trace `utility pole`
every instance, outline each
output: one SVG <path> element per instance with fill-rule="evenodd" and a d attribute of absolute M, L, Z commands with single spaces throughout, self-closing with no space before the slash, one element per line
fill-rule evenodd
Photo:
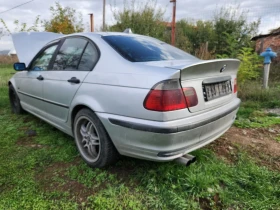
<path fill-rule="evenodd" d="M 171 3 L 173 3 L 173 11 L 172 20 L 172 24 L 171 39 L 171 43 L 174 47 L 175 45 L 175 31 L 176 25 L 175 27 L 176 23 L 176 0 L 170 0 Z"/>
<path fill-rule="evenodd" d="M 90 15 L 90 31 L 93 32 L 94 32 L 94 18 L 92 13 L 88 15 Z"/>
<path fill-rule="evenodd" d="M 105 11 L 106 13 L 105 9 L 106 5 L 106 0 L 103 0 L 103 31 L 104 31 L 106 26 L 105 23 Z"/>

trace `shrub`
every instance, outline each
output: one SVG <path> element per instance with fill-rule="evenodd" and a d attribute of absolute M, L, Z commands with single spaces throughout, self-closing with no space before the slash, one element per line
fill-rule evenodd
<path fill-rule="evenodd" d="M 262 60 L 260 56 L 254 52 L 253 51 L 253 50 L 254 49 L 245 47 L 241 49 L 238 55 L 238 57 L 241 61 L 241 64 L 238 73 L 238 82 L 242 84 L 247 80 L 250 80 L 258 78 L 260 74 L 260 70 L 262 66 L 261 61 Z"/>
<path fill-rule="evenodd" d="M 280 81 L 280 61 L 276 61 L 276 62 L 273 61 L 271 65 L 269 79 L 269 81 L 274 82 L 278 81 L 279 83 Z"/>

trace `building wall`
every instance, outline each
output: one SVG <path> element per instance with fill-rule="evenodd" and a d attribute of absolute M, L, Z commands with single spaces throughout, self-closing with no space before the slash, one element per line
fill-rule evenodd
<path fill-rule="evenodd" d="M 258 54 L 259 54 L 264 51 L 267 47 L 271 47 L 273 51 L 277 53 L 278 55 L 276 59 L 278 61 L 280 61 L 280 34 L 276 35 L 272 35 L 267 37 L 259 38 L 256 42 L 256 47 L 255 49 Z"/>

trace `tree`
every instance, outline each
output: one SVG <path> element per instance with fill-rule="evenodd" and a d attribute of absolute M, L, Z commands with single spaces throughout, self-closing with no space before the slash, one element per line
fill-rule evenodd
<path fill-rule="evenodd" d="M 216 53 L 222 55 L 228 55 L 228 57 L 234 57 L 236 58 L 239 51 L 241 49 L 244 47 L 251 47 L 251 38 L 256 35 L 259 27 L 260 21 L 248 22 L 246 14 L 248 12 L 241 9 L 237 5 L 237 7 L 220 8 L 220 9 L 214 16 L 214 21 L 215 39 L 217 48 L 216 49 Z"/>
<path fill-rule="evenodd" d="M 17 32 L 24 32 L 39 31 L 40 16 L 38 15 L 35 20 L 33 24 L 30 26 L 26 25 L 28 24 L 24 22 L 20 22 L 19 20 L 14 20 L 14 22 L 13 22 L 15 26 L 14 33 Z M 6 34 L 4 35 L 8 34 L 8 35 L 12 33 L 10 29 L 8 27 L 3 19 L 0 19 L 1 24 L 2 22 L 3 27 L 2 31 L 1 29 L 3 35 Z"/>
<path fill-rule="evenodd" d="M 209 21 L 204 21 L 200 20 L 194 23 L 189 21 L 185 19 L 182 20 L 179 20 L 176 24 L 176 46 L 194 55 L 201 54 L 197 51 L 202 51 L 200 50 L 204 49 L 204 51 L 211 52 L 215 50 L 214 39 L 213 41 L 214 35 L 214 30 L 213 23 Z"/>
<path fill-rule="evenodd" d="M 270 30 L 270 33 L 279 33 L 280 31 L 280 27 Z"/>
<path fill-rule="evenodd" d="M 1 37 L 5 35 L 5 33 L 4 28 L 0 28 L 0 40 L 1 38 Z"/>
<path fill-rule="evenodd" d="M 107 30 L 112 31 L 116 31 L 123 32 L 126 28 L 130 28 L 135 33 L 154 37 L 163 40 L 166 29 L 166 23 L 164 20 L 164 15 L 165 11 L 157 7 L 156 2 L 154 1 L 147 1 L 144 4 L 138 5 L 132 0 L 130 5 L 124 0 L 124 6 L 122 10 L 117 11 L 113 11 L 113 15 L 115 20 L 116 20 L 116 24 L 112 26 L 107 27 Z"/>
<path fill-rule="evenodd" d="M 54 6 L 51 6 L 50 9 L 52 16 L 50 20 L 45 20 L 42 22 L 43 26 L 45 29 L 45 31 L 59 33 L 68 34 L 80 32 L 84 31 L 84 28 L 83 21 L 81 13 L 76 13 L 76 10 L 72 8 L 68 7 L 63 8 L 57 1 Z"/>

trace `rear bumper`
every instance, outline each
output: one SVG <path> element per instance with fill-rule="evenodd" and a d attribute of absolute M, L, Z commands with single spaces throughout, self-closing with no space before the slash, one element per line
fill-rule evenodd
<path fill-rule="evenodd" d="M 157 161 L 165 161 L 172 160 L 208 144 L 220 136 L 229 129 L 234 121 L 240 104 L 240 100 L 236 98 L 232 102 L 211 111 L 187 118 L 183 119 L 165 122 L 152 121 L 101 113 L 97 113 L 120 154 L 133 157 Z"/>

